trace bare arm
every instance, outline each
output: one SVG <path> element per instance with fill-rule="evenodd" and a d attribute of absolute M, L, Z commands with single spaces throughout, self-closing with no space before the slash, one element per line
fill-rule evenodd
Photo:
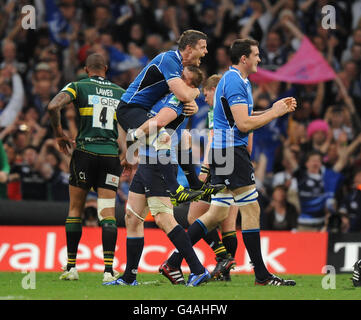
<path fill-rule="evenodd" d="M 267 124 L 273 120 L 295 110 L 296 106 L 296 100 L 293 98 L 284 98 L 274 103 L 272 107 L 269 111 L 259 115 L 251 116 L 248 115 L 248 106 L 245 104 L 238 104 L 231 107 L 231 111 L 237 127 L 241 132 L 247 133 L 254 130 L 259 128 Z"/>
<path fill-rule="evenodd" d="M 71 98 L 67 93 L 61 92 L 60 92 L 51 100 L 48 106 L 48 110 L 50 118 L 50 121 L 56 137 L 59 137 L 63 135 L 63 132 L 61 124 L 61 118 L 60 113 L 61 109 L 65 107 L 67 104 L 71 102 Z"/>
<path fill-rule="evenodd" d="M 71 139 L 64 134 L 61 124 L 61 117 L 60 113 L 61 109 L 65 107 L 69 103 L 71 102 L 71 98 L 68 94 L 64 92 L 60 92 L 52 99 L 48 106 L 48 112 L 50 117 L 50 121 L 54 132 L 55 137 L 61 151 L 67 155 L 70 155 L 69 148 L 75 143 Z"/>
<path fill-rule="evenodd" d="M 173 109 L 165 107 L 160 110 L 158 114 L 144 123 L 136 130 L 135 134 L 138 139 L 144 135 L 148 136 L 151 130 L 151 128 L 156 128 L 157 132 L 160 128 L 164 127 L 172 121 L 176 119 L 177 118 L 177 114 Z"/>
<path fill-rule="evenodd" d="M 199 89 L 197 88 L 192 88 L 187 85 L 186 84 L 181 78 L 174 78 L 170 80 L 169 79 L 168 84 L 170 91 L 174 93 L 178 100 L 182 101 L 183 103 L 187 103 L 192 101 L 196 99 L 200 93 Z"/>
<path fill-rule="evenodd" d="M 253 137 L 254 133 L 252 131 L 251 133 L 249 133 L 248 137 L 248 141 L 247 150 L 251 156 L 252 153 L 253 147 Z"/>

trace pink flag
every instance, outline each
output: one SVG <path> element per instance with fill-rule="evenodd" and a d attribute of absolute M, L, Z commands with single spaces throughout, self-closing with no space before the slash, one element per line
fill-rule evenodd
<path fill-rule="evenodd" d="M 250 80 L 257 83 L 273 81 L 278 81 L 305 84 L 312 84 L 320 82 L 327 81 L 334 79 L 336 75 L 334 71 L 325 59 L 313 45 L 308 38 L 304 36 L 299 49 L 287 63 L 275 71 L 270 71 L 260 68 L 259 67 L 257 73 L 250 75 Z"/>

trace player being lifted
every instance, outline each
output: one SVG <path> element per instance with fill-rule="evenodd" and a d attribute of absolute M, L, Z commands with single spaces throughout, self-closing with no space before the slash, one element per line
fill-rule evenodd
<path fill-rule="evenodd" d="M 296 285 L 295 281 L 282 279 L 270 273 L 267 269 L 263 261 L 260 244 L 260 209 L 257 199 L 258 195 L 255 185 L 254 171 L 250 159 L 250 155 L 247 149 L 249 132 L 261 127 L 273 120 L 295 110 L 297 105 L 295 98 L 285 98 L 276 102 L 264 113 L 252 115 L 253 105 L 251 85 L 247 77 L 257 71 L 257 66 L 260 61 L 258 45 L 258 41 L 246 39 L 237 39 L 231 44 L 230 55 L 232 65 L 218 83 L 215 94 L 214 121 L 214 135 L 210 155 L 210 170 L 213 183 L 224 183 L 227 187 L 225 191 L 212 196 L 211 205 L 208 211 L 194 222 L 188 229 L 189 236 L 193 244 L 197 243 L 208 231 L 213 229 L 228 216 L 229 207 L 233 204 L 239 207 L 242 219 L 242 234 L 244 243 L 254 268 L 256 284 L 281 286 L 286 285 Z M 180 268 L 180 254 L 175 251 L 166 263 L 173 268 Z"/>
<path fill-rule="evenodd" d="M 157 154 L 156 149 L 152 146 L 142 146 L 139 151 L 139 155 L 141 159 L 134 177 L 131 184 L 127 205 L 125 218 L 127 231 L 127 263 L 125 273 L 118 279 L 105 284 L 108 285 L 137 285 L 136 277 L 138 267 L 144 244 L 144 221 L 149 209 L 157 225 L 166 233 L 168 237 L 177 249 L 185 258 L 190 268 L 191 272 L 186 286 L 197 286 L 209 279 L 210 275 L 208 271 L 203 267 L 196 255 L 192 246 L 189 238 L 184 230 L 176 221 L 173 215 L 173 210 L 164 176 L 161 173 L 156 163 Z M 183 104 L 176 98 L 174 94 L 169 94 L 155 104 L 151 111 L 154 116 L 150 121 L 162 123 L 169 132 L 168 134 L 176 137 L 181 136 L 181 131 L 185 126 L 185 122 L 186 118 L 183 114 Z M 199 68 L 193 66 L 189 66 L 184 69 L 182 77 L 187 84 L 193 88 L 197 87 L 201 84 L 203 76 Z M 177 164 L 176 153 L 173 145 L 178 143 L 178 139 L 173 139 L 165 143 L 174 144 L 168 147 L 171 151 L 173 175 L 177 177 Z M 183 277 L 177 280 L 179 284 L 186 284 Z M 160 130 L 159 135 L 165 134 Z"/>
<path fill-rule="evenodd" d="M 218 232 L 216 228 L 208 232 L 203 238 L 206 243 L 211 247 L 216 256 L 217 265 L 211 273 L 211 279 L 218 280 L 231 281 L 230 271 L 235 265 L 235 255 L 237 248 L 238 242 L 236 234 L 236 221 L 238 213 L 238 206 L 231 205 L 228 216 L 220 225 L 222 232 L 222 242 L 219 236 Z M 207 122 L 207 127 L 209 130 L 208 140 L 205 151 L 204 161 L 201 168 L 200 180 L 207 182 L 210 178 L 209 170 L 208 155 L 213 137 L 213 102 L 215 90 L 222 75 L 214 74 L 207 79 L 204 84 L 203 89 L 205 100 L 209 106 Z M 187 217 L 189 225 L 193 224 L 195 220 L 204 214 L 209 208 L 211 200 L 211 195 L 202 195 L 199 201 L 191 202 Z M 178 279 L 184 277 L 178 268 L 173 268 L 165 261 L 158 270 L 174 284 L 179 284 Z M 252 147 L 250 143 L 247 148 L 251 154 Z M 178 259 L 183 259 L 180 255 Z M 253 133 L 249 134 L 252 138 Z"/>
<path fill-rule="evenodd" d="M 190 65 L 199 66 L 200 60 L 207 52 L 207 37 L 204 33 L 194 30 L 187 30 L 181 36 L 178 42 L 178 50 L 172 50 L 161 53 L 151 60 L 130 85 L 122 97 L 121 102 L 117 109 L 117 119 L 120 125 L 128 135 L 128 141 L 135 141 L 140 139 L 149 134 L 150 129 L 149 125 L 150 111 L 156 102 L 170 92 L 172 92 L 178 100 L 185 104 L 190 103 L 195 104 L 194 100 L 200 93 L 199 88 L 192 88 L 186 85 L 181 77 L 183 68 Z M 217 192 L 212 185 L 201 184 L 195 187 L 199 190 L 189 190 L 180 185 L 174 175 L 173 168 L 170 159 L 170 153 L 168 149 L 157 150 L 158 166 L 165 178 L 165 180 L 175 204 L 186 202 L 196 199 L 204 192 L 208 193 L 210 188 L 215 193 Z"/>
<path fill-rule="evenodd" d="M 98 54 L 92 54 L 87 57 L 85 70 L 89 78 L 70 83 L 57 94 L 48 105 L 48 110 L 55 137 L 61 151 L 66 154 L 70 153 L 69 149 L 73 146 L 73 141 L 63 133 L 60 118 L 60 110 L 72 101 L 76 109 L 78 133 L 76 139 L 76 147 L 71 156 L 70 168 L 69 189 L 70 200 L 68 216 L 65 223 L 68 260 L 60 279 L 68 280 L 77 280 L 79 276 L 76 267 L 76 259 L 78 248 L 82 233 L 82 223 L 81 218 L 88 192 L 93 187 L 97 192 L 98 197 L 97 202 L 98 217 L 102 228 L 102 242 L 105 268 L 103 282 L 114 280 L 119 274 L 113 270 L 113 260 L 117 237 L 117 229 L 115 215 L 115 202 L 121 169 L 119 155 L 118 134 L 116 116 L 116 108 L 124 91 L 122 88 L 105 79 L 107 67 L 104 57 Z"/>

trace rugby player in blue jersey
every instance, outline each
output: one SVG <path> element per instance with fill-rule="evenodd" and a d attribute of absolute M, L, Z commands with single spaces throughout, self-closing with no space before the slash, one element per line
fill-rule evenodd
<path fill-rule="evenodd" d="M 151 130 L 149 119 L 151 116 L 150 111 L 156 102 L 162 98 L 170 92 L 174 94 L 175 98 L 184 103 L 191 103 L 195 104 L 194 100 L 200 93 L 199 89 L 187 86 L 181 77 L 184 67 L 192 65 L 199 67 L 201 58 L 207 54 L 207 37 L 204 33 L 194 30 L 187 30 L 181 36 L 178 42 L 178 50 L 171 50 L 161 53 L 149 62 L 130 85 L 124 94 L 117 110 L 117 119 L 120 125 L 128 134 L 128 141 L 135 141 L 143 138 L 148 135 Z M 168 187 L 175 204 L 186 202 L 193 200 L 200 196 L 203 192 L 207 192 L 213 187 L 206 185 L 200 185 L 198 190 L 189 190 L 180 185 L 173 173 L 173 169 L 170 160 L 170 152 L 166 149 L 157 150 L 157 155 L 159 160 L 158 166 L 165 178 Z M 159 131 L 162 128 L 155 128 Z"/>
<path fill-rule="evenodd" d="M 285 280 L 269 273 L 263 261 L 260 243 L 260 209 L 257 199 L 258 195 L 255 184 L 254 170 L 247 150 L 248 136 L 252 131 L 265 125 L 275 119 L 295 110 L 297 104 L 295 99 L 291 97 L 282 99 L 274 103 L 270 109 L 260 113 L 253 113 L 253 104 L 251 84 L 247 77 L 252 73 L 257 72 L 257 66 L 260 61 L 258 45 L 258 41 L 247 39 L 237 39 L 231 44 L 230 55 L 232 65 L 227 72 L 223 75 L 216 88 L 214 106 L 214 137 L 212 143 L 209 160 L 212 183 L 224 183 L 227 187 L 224 191 L 212 196 L 211 205 L 208 211 L 194 222 L 188 229 L 188 233 L 193 245 L 226 218 L 229 212 L 229 208 L 232 204 L 239 207 L 242 218 L 242 233 L 244 243 L 254 268 L 255 276 L 255 284 L 261 285 L 290 286 L 297 284 L 292 280 Z M 174 252 L 167 262 L 170 268 L 180 269 L 182 258 L 180 253 Z"/>
<path fill-rule="evenodd" d="M 166 183 L 164 177 L 156 164 L 157 152 L 153 145 L 140 146 L 139 152 L 140 162 L 131 184 L 128 199 L 125 219 L 127 231 L 127 262 L 126 269 L 123 275 L 115 281 L 110 282 L 105 285 L 137 285 L 136 277 L 138 267 L 144 244 L 144 221 L 149 209 L 156 223 L 167 235 L 178 251 L 182 253 L 189 266 L 191 273 L 187 282 L 187 286 L 197 286 L 209 279 L 210 275 L 200 262 L 196 255 L 186 232 L 176 221 L 173 215 L 173 208 Z M 172 138 L 171 149 L 173 176 L 177 177 L 177 160 L 175 148 L 179 140 L 176 138 L 181 136 L 181 130 L 185 128 L 187 118 L 183 113 L 183 103 L 178 100 L 174 94 L 170 93 L 155 104 L 151 111 L 153 122 L 160 122 L 166 128 L 159 132 L 160 136 L 164 135 L 166 129 Z M 183 70 L 184 81 L 193 88 L 200 86 L 203 77 L 199 67 L 189 66 Z M 177 278 L 178 284 L 186 284 L 183 276 Z"/>

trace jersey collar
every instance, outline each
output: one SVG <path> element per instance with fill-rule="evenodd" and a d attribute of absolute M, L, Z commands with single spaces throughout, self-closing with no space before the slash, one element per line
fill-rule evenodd
<path fill-rule="evenodd" d="M 181 55 L 179 50 L 176 50 L 175 53 L 179 60 L 182 62 L 183 58 L 182 55 Z"/>
<path fill-rule="evenodd" d="M 106 80 L 106 79 L 100 76 L 95 75 L 90 77 L 91 78 L 92 78 L 103 81 Z"/>
<path fill-rule="evenodd" d="M 247 83 L 249 82 L 248 78 L 243 78 L 241 73 L 238 69 L 233 67 L 234 66 L 230 66 L 229 69 L 231 71 L 237 72 L 242 80 L 246 83 Z"/>

